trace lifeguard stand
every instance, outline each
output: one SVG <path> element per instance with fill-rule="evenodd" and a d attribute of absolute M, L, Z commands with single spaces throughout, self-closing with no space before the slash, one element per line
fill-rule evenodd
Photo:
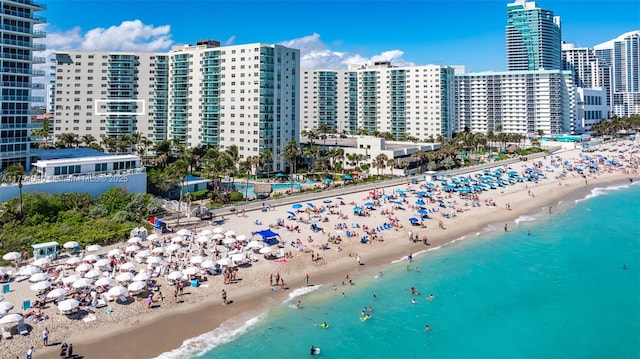
<path fill-rule="evenodd" d="M 32 245 L 33 249 L 33 253 L 34 259 L 37 259 L 45 257 L 50 257 L 55 260 L 58 252 L 59 243 L 55 242 L 51 242 L 36 244 Z"/>

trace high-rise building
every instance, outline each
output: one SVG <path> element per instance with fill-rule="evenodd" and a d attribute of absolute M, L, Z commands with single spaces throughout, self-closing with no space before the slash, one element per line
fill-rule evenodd
<path fill-rule="evenodd" d="M 471 131 L 484 133 L 488 131 L 534 135 L 541 131 L 547 134 L 576 133 L 575 112 L 575 88 L 571 71 L 558 70 L 541 70 L 533 71 L 482 72 L 478 73 L 455 73 L 456 89 L 456 119 L 457 131 L 461 132 L 467 129 Z"/>
<path fill-rule="evenodd" d="M 166 139 L 168 79 L 168 54 L 159 53 L 75 51 L 56 52 L 55 61 L 54 84 L 52 89 L 54 121 L 53 126 L 55 138 L 63 133 L 76 133 L 79 139 L 86 135 L 91 135 L 99 143 L 102 136 L 115 139 L 123 135 L 138 133 L 155 142 Z"/>
<path fill-rule="evenodd" d="M 348 70 L 303 70 L 301 81 L 302 98 L 301 115 L 301 129 L 314 129 L 322 125 L 337 132 L 355 134 L 361 130 L 365 130 L 369 133 L 378 132 L 390 132 L 397 140 L 409 136 L 424 140 L 430 137 L 451 137 L 453 130 L 452 121 L 454 117 L 454 71 L 453 67 L 436 65 L 401 67 L 394 67 L 388 62 L 380 62 L 372 65 L 351 65 Z"/>
<path fill-rule="evenodd" d="M 608 65 L 611 67 L 611 87 L 610 92 L 612 97 L 611 106 L 612 112 L 618 116 L 624 117 L 634 114 L 640 114 L 640 31 L 636 30 L 631 32 L 625 33 L 614 39 L 594 46 L 595 53 L 599 57 Z"/>
<path fill-rule="evenodd" d="M 34 30 L 34 25 L 44 23 L 44 17 L 36 16 L 38 12 L 45 10 L 46 6 L 31 0 L 5 0 L 0 3 L 2 24 L 0 28 L 1 62 L 0 70 L 2 78 L 0 85 L 1 94 L 0 99 L 0 171 L 14 163 L 20 163 L 27 169 L 30 163 L 31 131 L 36 125 L 31 122 L 38 113 L 32 109 L 32 103 L 44 102 L 44 98 L 32 97 L 32 90 L 45 88 L 42 84 L 32 83 L 33 76 L 44 76 L 44 71 L 33 69 L 33 64 L 45 63 L 45 58 L 35 56 L 36 52 L 44 50 L 45 45 L 34 43 L 34 39 L 43 38 L 47 35 L 42 31 Z"/>
<path fill-rule="evenodd" d="M 541 70 L 562 70 L 561 53 L 561 33 L 560 18 L 554 15 L 552 11 L 538 8 L 535 2 L 527 2 L 523 0 L 518 0 L 507 5 L 506 46 L 506 52 L 507 70 L 512 71 Z"/>
<path fill-rule="evenodd" d="M 194 46 L 176 46 L 169 52 L 169 84 L 168 139 L 175 139 L 188 146 L 209 145 L 223 150 L 233 145 L 237 146 L 240 159 L 250 156 L 260 156 L 267 148 L 273 154 L 272 171 L 284 171 L 285 164 L 280 151 L 292 140 L 298 141 L 299 135 L 298 117 L 299 95 L 300 51 L 282 46 L 258 43 L 220 47 L 217 41 L 205 40 Z"/>

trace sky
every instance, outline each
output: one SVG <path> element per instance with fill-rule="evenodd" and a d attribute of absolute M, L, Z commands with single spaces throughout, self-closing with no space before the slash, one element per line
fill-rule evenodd
<path fill-rule="evenodd" d="M 47 10 L 38 14 L 47 18 L 47 23 L 40 27 L 47 32 L 47 38 L 39 41 L 48 45 L 46 55 L 58 50 L 133 51 L 166 51 L 176 44 L 192 44 L 201 39 L 215 39 L 226 45 L 260 42 L 281 44 L 301 50 L 301 68 L 347 68 L 348 64 L 387 60 L 396 65 L 464 65 L 468 71 L 500 71 L 506 69 L 504 37 L 507 4 L 514 0 L 398 0 L 394 1 L 374 0 L 181 0 L 36 0 L 47 5 Z M 562 19 L 562 40 L 581 46 L 593 46 L 629 31 L 640 29 L 640 0 L 545 0 L 536 2 L 539 7 L 551 10 Z"/>

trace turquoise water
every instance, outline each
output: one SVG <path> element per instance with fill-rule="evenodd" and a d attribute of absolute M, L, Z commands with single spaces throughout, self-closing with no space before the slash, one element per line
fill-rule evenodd
<path fill-rule="evenodd" d="M 254 184 L 249 184 L 238 182 L 234 183 L 234 185 L 236 190 L 241 193 L 246 197 L 250 199 L 256 197 L 255 190 L 254 192 L 255 186 Z M 292 187 L 295 189 L 301 189 L 302 187 L 300 183 L 296 183 L 292 185 L 290 184 L 272 184 L 272 190 L 285 189 L 291 189 Z"/>
<path fill-rule="evenodd" d="M 298 183 L 294 183 L 293 185 L 286 183 L 284 184 L 273 184 L 272 186 L 272 190 L 291 189 L 291 188 L 296 189 L 301 189 L 302 187 L 302 185 Z"/>
<path fill-rule="evenodd" d="M 162 358 L 222 358 L 307 357 L 311 344 L 321 348 L 321 357 L 344 358 L 640 358 L 640 248 L 640 185 L 629 188 L 596 189 L 586 200 L 565 202 L 566 211 L 522 217 L 509 233 L 502 232 L 500 226 L 479 235 L 473 235 L 438 249 L 415 255 L 410 272 L 406 270 L 406 260 L 385 269 L 382 277 L 376 279 L 373 272 L 357 277 L 354 287 L 338 284 L 335 292 L 329 284 L 301 297 L 293 299 L 259 318 L 229 322 L 224 327 L 191 340 L 178 350 L 164 354 Z M 372 319 L 362 322 L 359 315 L 365 306 L 373 306 Z M 293 305 L 297 299 L 303 300 L 302 309 L 295 309 Z M 414 296 L 408 291 L 413 286 L 422 294 Z M 328 330 L 318 327 L 324 320 L 329 324 Z M 426 300 L 431 292 L 436 296 L 433 300 Z M 423 330 L 427 324 L 432 328 L 430 332 Z"/>

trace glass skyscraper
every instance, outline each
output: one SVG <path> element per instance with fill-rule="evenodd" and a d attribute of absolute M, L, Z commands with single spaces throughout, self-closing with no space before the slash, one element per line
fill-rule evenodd
<path fill-rule="evenodd" d="M 508 71 L 555 70 L 562 70 L 561 51 L 561 35 L 560 18 L 554 15 L 552 11 L 538 8 L 534 2 L 527 2 L 523 0 L 516 0 L 516 2 L 507 5 L 508 9 L 508 22 L 506 28 L 506 45 L 507 67 Z"/>

